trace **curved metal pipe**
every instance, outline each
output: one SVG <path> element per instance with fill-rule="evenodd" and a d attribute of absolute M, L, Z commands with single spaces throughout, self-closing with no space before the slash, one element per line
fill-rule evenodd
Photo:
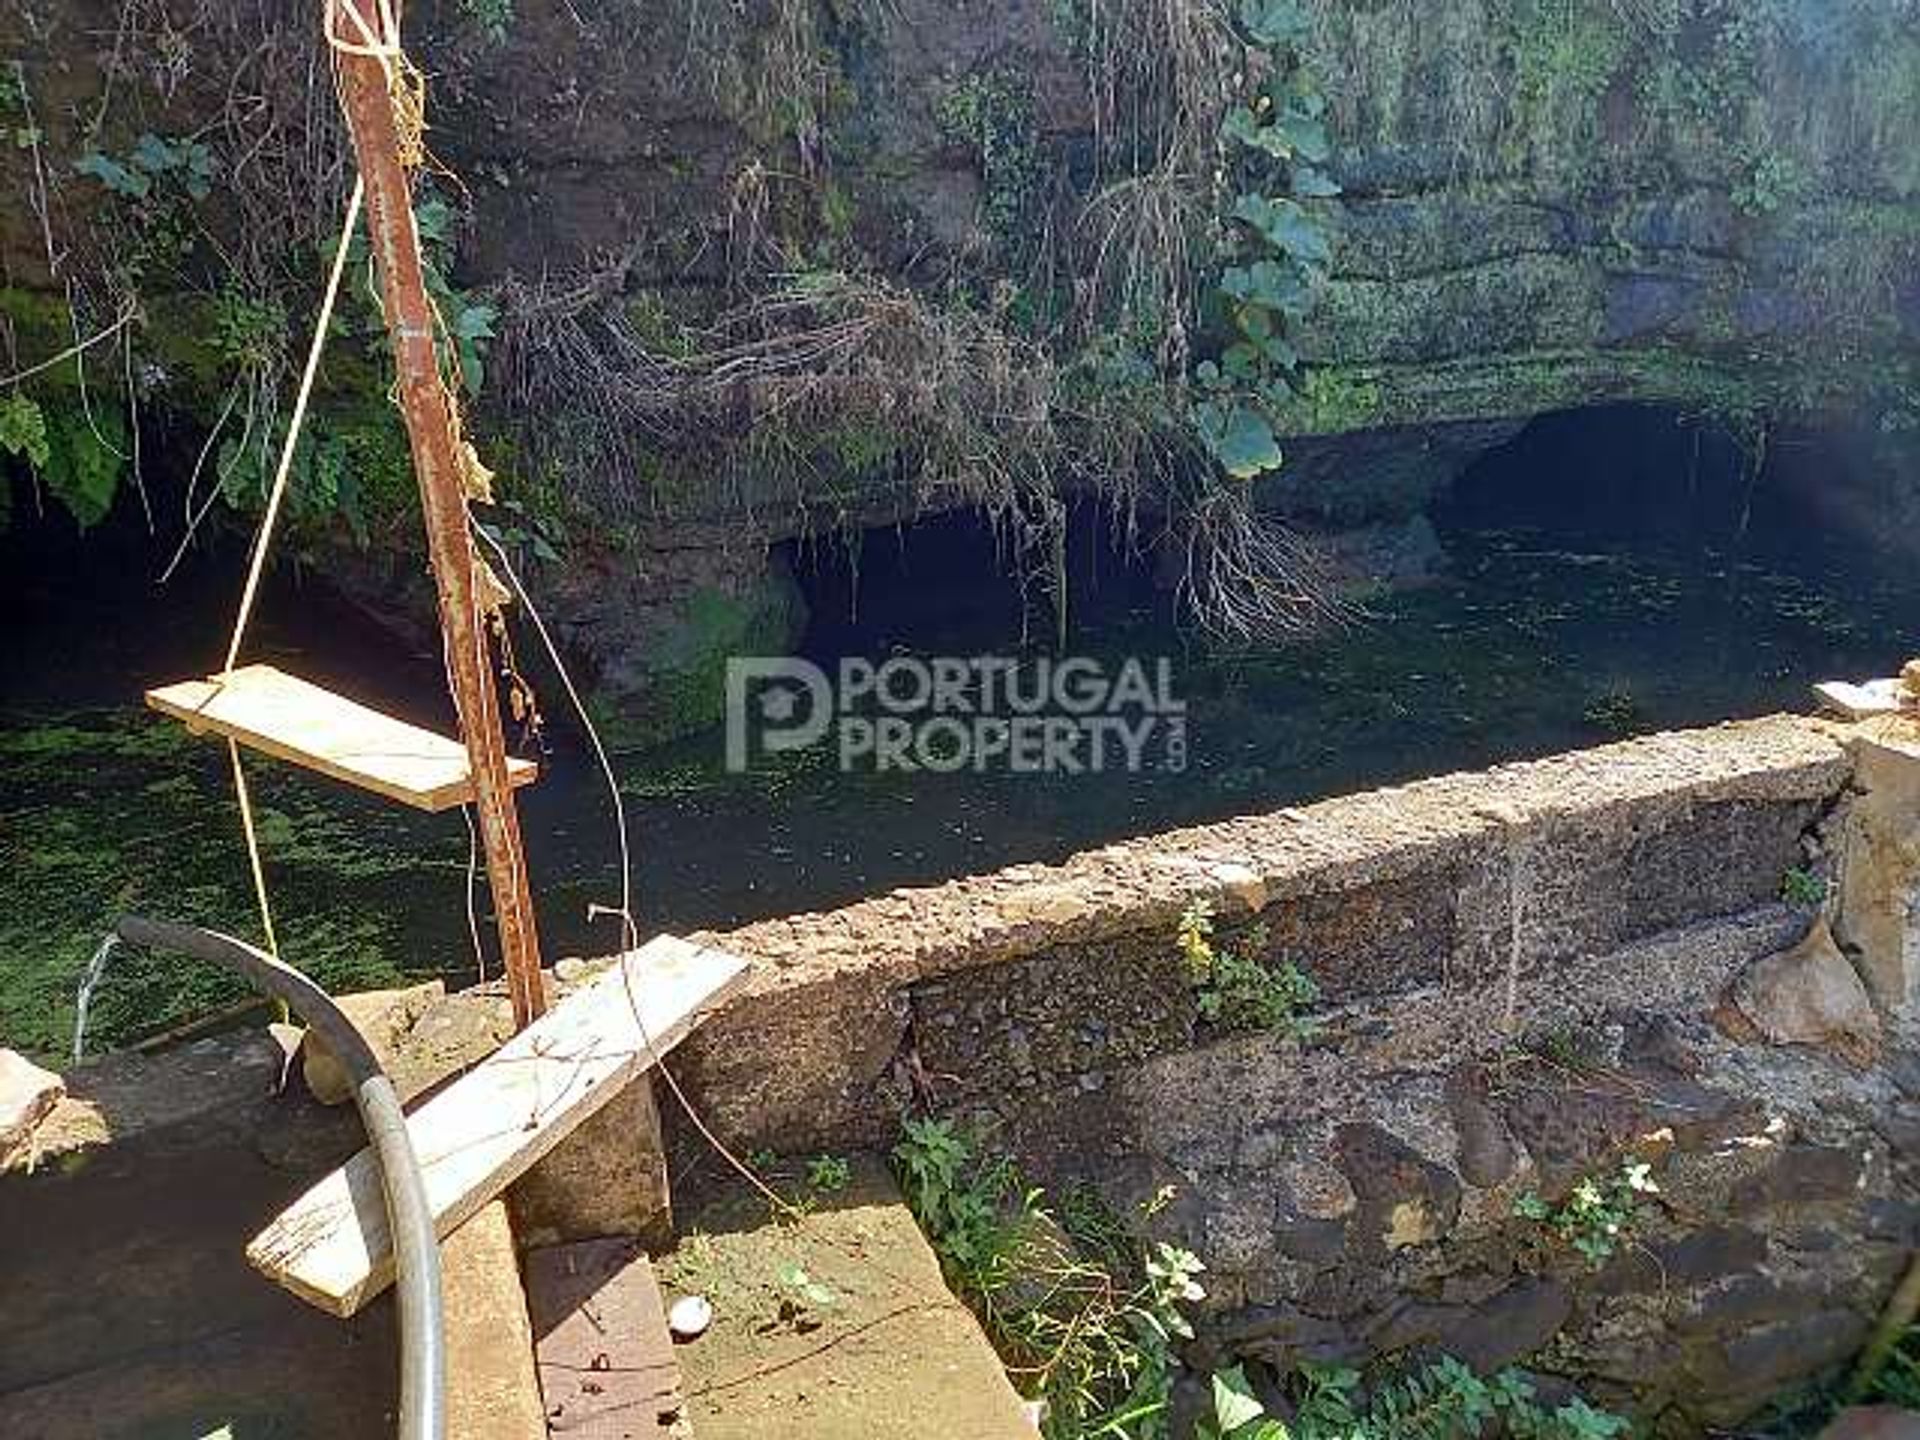
<path fill-rule="evenodd" d="M 131 944 L 183 954 L 233 971 L 267 994 L 281 1000 L 316 1033 L 354 1079 L 354 1097 L 378 1165 L 394 1247 L 401 1350 L 398 1440 L 445 1440 L 445 1369 L 440 1260 L 431 1211 L 399 1098 L 368 1043 L 325 991 L 300 971 L 238 939 L 203 928 L 128 915 L 119 919 L 114 932 Z"/>

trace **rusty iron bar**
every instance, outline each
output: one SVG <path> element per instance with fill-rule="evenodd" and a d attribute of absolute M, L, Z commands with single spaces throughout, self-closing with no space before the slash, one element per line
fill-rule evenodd
<path fill-rule="evenodd" d="M 547 1008 L 535 918 L 514 800 L 509 786 L 498 698 L 489 675 L 489 643 L 476 599 L 476 559 L 453 416 L 436 354 L 435 319 L 425 288 L 408 178 L 401 160 L 393 103 L 381 56 L 340 49 L 335 51 L 342 103 L 365 190 L 369 233 L 397 375 L 397 389 L 419 487 L 453 698 L 473 777 L 476 810 L 516 1028 L 523 1028 Z M 336 34 L 354 34 L 349 17 L 335 15 Z M 330 12 L 340 0 L 325 0 Z"/>

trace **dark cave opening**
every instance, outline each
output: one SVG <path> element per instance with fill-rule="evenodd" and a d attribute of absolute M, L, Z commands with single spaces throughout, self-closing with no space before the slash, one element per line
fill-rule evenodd
<path fill-rule="evenodd" d="M 1715 418 L 1661 406 L 1614 404 L 1546 414 L 1529 421 L 1512 440 L 1483 454 L 1460 474 L 1432 512 L 1441 532 L 1531 529 L 1575 541 L 1631 549 L 1735 555 L 1766 562 L 1794 561 L 1877 569 L 1897 559 L 1903 542 L 1886 526 L 1887 491 L 1898 482 L 1859 434 L 1840 427 L 1776 426 L 1741 435 Z"/>
<path fill-rule="evenodd" d="M 1043 650 L 1054 648 L 1057 632 L 1050 552 L 1038 546 L 1022 555 L 1012 528 L 977 509 L 966 508 L 842 536 L 783 542 L 778 548 L 805 599 L 808 621 L 800 650 L 816 661 L 910 649 Z M 1128 535 L 1108 506 L 1083 500 L 1068 506 L 1063 550 L 1070 630 L 1111 629 L 1170 617 L 1172 599 L 1156 579 L 1153 559 L 1140 535 Z"/>

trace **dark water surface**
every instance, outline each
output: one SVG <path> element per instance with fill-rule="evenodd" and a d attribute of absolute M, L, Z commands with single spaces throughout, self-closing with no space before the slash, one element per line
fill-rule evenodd
<path fill-rule="evenodd" d="M 1075 558 L 1074 652 L 1168 659 L 1188 710 L 1186 771 L 1064 776 L 841 774 L 825 749 L 726 775 L 719 733 L 616 759 L 635 849 L 638 908 L 644 929 L 718 927 L 1020 861 L 1053 859 L 1113 839 L 1433 773 L 1597 743 L 1624 734 L 1808 706 L 1807 685 L 1820 678 L 1888 673 L 1919 639 L 1920 587 L 1912 569 L 1872 563 L 1819 516 L 1714 461 L 1707 485 L 1685 436 L 1637 451 L 1571 443 L 1548 428 L 1483 467 L 1438 514 L 1449 569 L 1430 586 L 1376 599 L 1356 626 L 1276 653 L 1222 660 L 1193 651 L 1142 571 L 1090 542 Z M 46 1052 L 68 1044 L 74 983 L 111 916 L 129 908 L 255 934 L 258 930 L 224 750 L 139 709 L 141 689 L 218 666 L 245 556 L 226 547 L 161 589 L 144 535 L 114 534 L 77 542 L 50 526 L 18 526 L 0 543 L 10 614 L 0 653 L 0 1042 Z M 339 988 L 416 974 L 474 975 L 466 908 L 468 835 L 460 813 L 426 816 L 260 760 L 252 773 L 284 954 Z M 803 554 L 797 564 L 815 610 L 810 655 L 1000 654 L 1017 648 L 1019 611 L 986 532 L 961 520 L 867 538 L 856 570 L 838 553 Z M 408 652 L 329 593 L 319 577 L 283 573 L 268 587 L 248 652 L 427 724 L 448 725 L 436 658 Z M 520 795 L 548 954 L 605 950 L 616 936 L 585 907 L 618 901 L 616 846 L 604 783 L 584 748 L 560 735 L 540 783 Z M 117 960 L 96 1004 L 96 1036 L 123 1043 L 235 999 L 224 980 L 146 956 Z M 558 685 L 530 666 L 550 714 L 565 709 Z"/>

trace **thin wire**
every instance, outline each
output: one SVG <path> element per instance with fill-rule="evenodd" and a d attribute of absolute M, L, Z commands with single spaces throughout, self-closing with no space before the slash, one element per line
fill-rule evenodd
<path fill-rule="evenodd" d="M 618 835 L 621 870 L 621 915 L 625 952 L 638 948 L 638 930 L 632 914 L 631 857 L 623 798 L 609 758 L 592 719 L 537 608 L 515 570 L 505 548 L 470 514 L 470 529 L 492 551 L 535 628 L 591 744 L 611 798 Z M 753 1186 L 780 1213 L 793 1220 L 804 1219 L 805 1212 L 772 1189 L 714 1134 L 666 1065 L 645 1024 L 633 986 L 632 975 L 624 953 L 616 960 L 630 1009 L 647 1055 L 701 1136 L 723 1160 Z"/>
<path fill-rule="evenodd" d="M 478 982 L 484 984 L 487 978 L 484 949 L 478 924 L 476 898 L 477 874 L 479 862 L 478 834 L 474 823 L 472 806 L 462 804 L 461 813 L 466 824 L 469 842 L 469 850 L 466 873 L 465 898 L 466 917 L 475 960 Z"/>
<path fill-rule="evenodd" d="M 102 330 L 48 358 L 8 376 L 0 377 L 0 386 L 10 386 L 62 364 L 116 333 L 131 321 L 137 313 L 138 307 L 130 302 L 123 309 L 119 317 Z"/>

